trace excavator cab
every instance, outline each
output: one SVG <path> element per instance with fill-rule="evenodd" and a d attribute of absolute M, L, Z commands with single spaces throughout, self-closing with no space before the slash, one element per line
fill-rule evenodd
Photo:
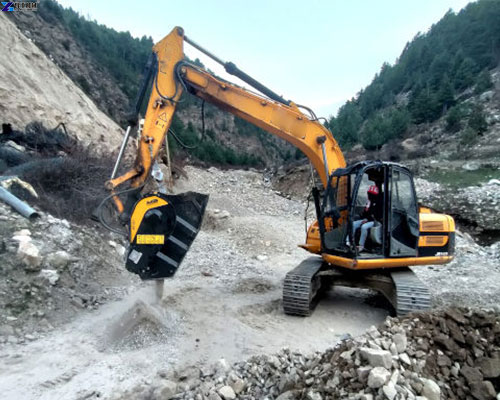
<path fill-rule="evenodd" d="M 335 170 L 331 175 L 321 202 L 316 201 L 322 249 L 327 253 L 352 258 L 366 258 L 370 259 L 394 257 L 417 257 L 419 230 L 419 215 L 415 189 L 411 172 L 404 166 L 394 163 L 377 161 L 357 163 L 348 167 Z M 356 244 L 360 243 L 362 221 L 370 226 L 368 234 L 364 239 L 364 251 L 359 251 Z M 366 214 L 371 209 L 370 215 Z"/>
<path fill-rule="evenodd" d="M 398 163 L 375 161 L 364 161 L 342 168 L 338 168 L 330 174 L 324 191 L 313 190 L 318 221 L 309 228 L 307 241 L 303 248 L 314 254 L 322 255 L 309 257 L 287 274 L 284 281 L 283 306 L 286 314 L 305 316 L 310 315 L 321 293 L 331 286 L 345 286 L 375 290 L 382 294 L 392 305 L 397 315 L 404 315 L 410 312 L 429 308 L 431 304 L 429 291 L 408 266 L 446 263 L 453 259 L 454 245 L 454 223 L 452 218 L 446 215 L 434 213 L 425 208 L 419 208 L 411 172 Z M 365 220 L 365 228 L 369 228 L 369 232 L 361 232 Z M 373 208 L 373 202 L 378 202 L 378 210 Z M 364 241 L 362 250 L 357 246 Z"/>

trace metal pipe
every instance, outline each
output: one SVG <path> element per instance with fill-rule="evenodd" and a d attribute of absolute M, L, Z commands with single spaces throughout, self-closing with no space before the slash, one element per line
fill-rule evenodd
<path fill-rule="evenodd" d="M 110 180 L 114 179 L 117 173 L 120 164 L 124 154 L 126 146 L 127 145 L 131 130 L 131 126 L 129 125 L 125 133 L 118 156 L 113 169 L 112 174 Z"/>
<path fill-rule="evenodd" d="M 254 88 L 270 98 L 271 99 L 285 105 L 290 105 L 290 101 L 284 99 L 284 98 L 262 84 L 238 68 L 234 63 L 230 62 L 225 62 L 195 42 L 190 39 L 186 36 L 184 36 L 184 40 L 191 45 L 224 67 L 226 72 L 232 75 L 237 77 Z"/>
<path fill-rule="evenodd" d="M 321 145 L 322 145 L 322 153 L 324 162 L 326 178 L 325 177 L 327 183 L 329 179 L 329 170 L 328 163 L 327 159 L 325 142 L 323 141 Z M 325 187 L 326 189 L 326 186 Z"/>
<path fill-rule="evenodd" d="M 41 216 L 31 207 L 4 188 L 0 186 L 0 199 L 9 205 L 13 208 L 20 214 L 25 217 L 29 219 Z"/>
<path fill-rule="evenodd" d="M 189 44 L 206 55 L 211 58 L 215 61 L 223 66 L 225 66 L 226 62 L 225 62 L 216 56 L 212 53 L 205 49 L 201 46 L 186 36 L 184 36 L 184 40 Z"/>

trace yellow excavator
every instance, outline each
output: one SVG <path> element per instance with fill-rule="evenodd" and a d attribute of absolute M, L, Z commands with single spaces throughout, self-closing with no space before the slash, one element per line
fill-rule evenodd
<path fill-rule="evenodd" d="M 377 161 L 365 161 L 347 166 L 342 152 L 333 135 L 318 119 L 312 110 L 285 99 L 243 72 L 232 63 L 223 61 L 187 37 L 182 28 L 178 27 L 154 46 L 137 100 L 136 117 L 145 98 L 150 93 L 143 125 L 138 138 L 137 156 L 132 168 L 120 176 L 116 176 L 135 120 L 127 129 L 111 178 L 106 184 L 124 223 L 128 225 L 130 245 L 126 255 L 126 268 L 146 280 L 162 280 L 174 275 L 198 232 L 209 196 L 192 192 L 172 196 L 161 191 L 142 194 L 146 182 L 154 172 L 156 161 L 163 146 L 182 92 L 187 92 L 257 126 L 297 147 L 307 156 L 319 179 L 312 191 L 317 219 L 308 229 L 304 249 L 313 254 L 286 275 L 283 290 L 283 305 L 285 313 L 306 316 L 311 313 L 324 288 L 334 285 L 368 288 L 379 291 L 389 300 L 398 316 L 431 307 L 429 292 L 408 266 L 449 263 L 454 257 L 455 225 L 452 217 L 436 213 L 418 204 L 412 174 L 409 169 L 397 163 Z M 224 80 L 186 60 L 183 49 L 184 43 L 188 43 L 223 66 L 228 73 L 239 78 L 258 92 L 250 91 Z M 129 186 L 124 191 L 118 188 L 126 182 Z M 119 197 L 128 194 L 124 203 Z"/>

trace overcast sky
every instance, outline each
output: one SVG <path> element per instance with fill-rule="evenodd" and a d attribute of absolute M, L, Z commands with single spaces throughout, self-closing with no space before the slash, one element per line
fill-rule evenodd
<path fill-rule="evenodd" d="M 184 0 L 131 1 L 127 0 L 58 0 L 62 5 L 71 7 L 83 15 L 115 29 L 129 31 L 134 36 L 152 36 L 155 41 L 160 40 L 176 26 L 182 26 L 187 36 L 226 61 L 232 61 L 241 69 L 286 98 L 313 108 L 321 116 L 335 115 L 341 105 L 370 83 L 384 61 L 394 63 L 404 47 L 418 32 L 425 32 L 449 10 L 460 11 L 470 0 L 311 0 L 307 1 L 289 0 Z M 204 64 L 226 79 L 236 81 L 223 73 L 223 69 L 186 44 L 185 50 L 188 57 L 201 59 Z"/>

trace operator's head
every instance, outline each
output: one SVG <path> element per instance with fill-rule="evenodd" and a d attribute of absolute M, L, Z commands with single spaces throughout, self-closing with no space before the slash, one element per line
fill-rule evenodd
<path fill-rule="evenodd" d="M 367 192 L 368 196 L 369 199 L 372 200 L 377 198 L 380 192 L 379 188 L 375 185 L 371 185 L 368 190 Z"/>

